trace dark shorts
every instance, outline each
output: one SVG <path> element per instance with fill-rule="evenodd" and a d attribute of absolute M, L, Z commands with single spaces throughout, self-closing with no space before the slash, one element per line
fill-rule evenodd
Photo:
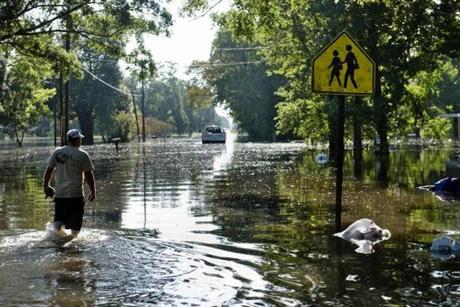
<path fill-rule="evenodd" d="M 82 224 L 84 211 L 85 201 L 83 197 L 76 198 L 54 198 L 55 206 L 55 213 L 54 222 L 59 222 L 63 223 L 65 228 L 77 231 L 80 231 Z"/>

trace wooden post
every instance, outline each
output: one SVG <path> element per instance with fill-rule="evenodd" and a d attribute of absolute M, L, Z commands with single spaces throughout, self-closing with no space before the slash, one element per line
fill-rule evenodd
<path fill-rule="evenodd" d="M 57 147 L 57 122 L 58 110 L 58 106 L 60 101 L 59 98 L 56 97 L 55 102 L 53 107 L 53 111 L 54 131 L 53 137 L 54 135 L 53 142 L 55 147 Z"/>
<path fill-rule="evenodd" d="M 138 118 L 136 103 L 135 98 L 134 92 L 131 89 L 131 93 L 133 105 L 133 110 L 134 112 L 136 125 L 137 137 L 138 143 L 140 140 L 140 132 Z"/>
<path fill-rule="evenodd" d="M 70 96 L 70 76 L 67 72 L 66 77 L 66 79 L 64 85 L 64 129 L 63 136 L 69 129 L 69 118 L 70 102 L 69 104 Z M 69 52 L 71 48 L 70 36 L 71 22 L 71 17 L 69 13 L 67 13 L 66 18 L 66 30 L 67 32 L 65 38 L 65 49 L 68 53 Z M 64 139 L 65 144 L 67 144 L 67 139 L 65 136 Z M 68 6 L 69 10 L 70 6 Z"/>
<path fill-rule="evenodd" d="M 142 114 L 142 141 L 145 142 L 146 140 L 145 123 L 145 86 L 145 82 L 143 78 L 142 81 L 142 92 L 141 96 Z"/>
<path fill-rule="evenodd" d="M 60 126 L 59 124 L 60 130 L 60 146 L 64 146 L 66 141 L 64 140 L 66 139 L 65 134 L 66 133 L 65 129 L 64 120 L 65 122 L 64 108 L 65 110 L 64 101 L 64 88 L 63 75 L 62 66 L 61 69 L 59 79 L 59 118 Z"/>

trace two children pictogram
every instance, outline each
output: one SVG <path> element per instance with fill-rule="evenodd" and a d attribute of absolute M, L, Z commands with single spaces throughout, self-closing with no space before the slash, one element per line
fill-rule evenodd
<path fill-rule="evenodd" d="M 339 51 L 335 50 L 333 52 L 333 57 L 331 63 L 327 68 L 332 68 L 329 81 L 329 85 L 330 87 L 335 77 L 339 86 L 342 86 L 340 78 L 340 72 L 343 68 L 342 64 L 347 64 L 345 75 L 343 88 L 347 88 L 348 80 L 349 79 L 356 90 L 358 87 L 354 78 L 355 70 L 359 68 L 359 65 L 355 55 L 352 51 L 352 46 L 347 44 L 346 49 L 347 53 L 343 62 L 339 56 Z"/>

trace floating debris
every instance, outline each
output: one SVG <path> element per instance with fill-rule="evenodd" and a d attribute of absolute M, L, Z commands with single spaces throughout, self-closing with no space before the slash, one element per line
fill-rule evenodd
<path fill-rule="evenodd" d="M 374 252 L 373 246 L 384 240 L 388 240 L 391 236 L 390 230 L 383 229 L 376 225 L 373 220 L 368 219 L 364 218 L 354 222 L 343 231 L 333 235 L 343 239 L 351 242 L 359 246 L 355 251 L 359 253 L 366 254 L 370 254 Z"/>

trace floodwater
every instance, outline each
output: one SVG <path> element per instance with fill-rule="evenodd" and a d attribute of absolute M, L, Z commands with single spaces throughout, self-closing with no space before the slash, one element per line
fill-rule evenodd
<path fill-rule="evenodd" d="M 144 145 L 124 144 L 117 154 L 112 145 L 98 145 L 86 148 L 95 162 L 98 187 L 98 201 L 87 204 L 83 230 L 79 238 L 62 247 L 56 247 L 45 239 L 45 224 L 53 219 L 53 203 L 43 197 L 41 179 L 46 158 L 53 148 L 49 146 L 29 146 L 20 150 L 3 146 L 0 150 L 0 306 L 323 306 L 460 306 L 460 255 L 435 255 L 429 250 L 432 240 L 443 234 L 460 240 L 460 202 L 443 200 L 416 187 L 429 184 L 446 175 L 460 175 L 459 153 L 451 149 L 406 149 L 392 152 L 387 160 L 376 156 L 370 151 L 365 151 L 360 169 L 353 165 L 350 151 L 346 155 L 342 224 L 343 229 L 357 219 L 369 218 L 392 233 L 391 238 L 377 245 L 373 254 L 366 255 L 355 252 L 356 246 L 334 236 L 335 177 L 332 169 L 314 162 L 319 151 L 308 150 L 302 143 L 235 143 L 202 145 L 198 138 L 151 140 Z"/>

